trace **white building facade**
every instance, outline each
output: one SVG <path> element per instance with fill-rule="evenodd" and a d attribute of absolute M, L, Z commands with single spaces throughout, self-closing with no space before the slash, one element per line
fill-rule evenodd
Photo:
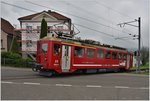
<path fill-rule="evenodd" d="M 22 43 L 22 47 L 21 48 L 23 57 L 25 58 L 27 57 L 27 53 L 29 53 L 36 54 L 37 48 L 37 40 L 39 40 L 40 36 L 40 34 L 41 22 L 43 18 L 46 20 L 48 28 L 48 32 L 47 36 L 57 35 L 56 32 L 60 31 L 67 34 L 70 34 L 71 30 L 71 19 L 60 14 L 56 12 L 53 12 L 49 10 L 50 11 L 45 11 L 38 13 L 22 17 L 18 19 L 20 22 L 21 29 L 19 29 L 21 32 L 21 39 L 22 40 L 18 41 Z"/>

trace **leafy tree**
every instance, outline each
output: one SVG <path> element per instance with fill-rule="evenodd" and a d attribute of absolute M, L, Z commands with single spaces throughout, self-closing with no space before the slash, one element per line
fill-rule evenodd
<path fill-rule="evenodd" d="M 41 29 L 40 38 L 42 38 L 46 36 L 47 36 L 47 23 L 43 17 L 41 24 Z"/>
<path fill-rule="evenodd" d="M 149 48 L 147 47 L 142 47 L 141 52 L 141 60 L 143 65 L 144 65 L 149 62 Z"/>

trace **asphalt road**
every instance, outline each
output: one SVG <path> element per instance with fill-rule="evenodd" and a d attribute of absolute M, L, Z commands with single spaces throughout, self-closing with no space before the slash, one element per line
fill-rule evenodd
<path fill-rule="evenodd" d="M 6 67 L 2 67 L 1 70 L 1 99 L 4 100 L 148 100 L 149 98 L 149 76 L 133 74 L 123 73 L 105 73 L 82 75 L 80 74 L 62 75 L 57 76 L 53 77 L 44 77 L 37 75 L 39 74 L 34 72 L 30 69 L 23 69 Z"/>

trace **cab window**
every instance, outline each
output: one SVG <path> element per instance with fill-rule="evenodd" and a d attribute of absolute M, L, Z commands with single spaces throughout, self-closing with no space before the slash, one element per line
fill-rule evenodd
<path fill-rule="evenodd" d="M 60 45 L 58 44 L 54 44 L 54 54 L 55 56 L 59 56 L 60 54 Z"/>
<path fill-rule="evenodd" d="M 84 48 L 80 47 L 75 47 L 74 54 L 74 56 L 79 57 L 83 57 L 84 55 Z"/>
<path fill-rule="evenodd" d="M 47 53 L 48 49 L 48 45 L 49 44 L 46 43 L 42 44 L 42 51 L 45 55 Z"/>

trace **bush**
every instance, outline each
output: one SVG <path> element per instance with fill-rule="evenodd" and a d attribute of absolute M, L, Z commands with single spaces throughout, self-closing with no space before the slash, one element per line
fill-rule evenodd
<path fill-rule="evenodd" d="M 18 67 L 30 67 L 32 66 L 28 63 L 33 62 L 33 60 L 29 58 L 25 59 L 22 58 L 20 54 L 16 53 L 8 52 L 4 52 L 2 53 L 1 54 L 1 64 L 4 65 Z"/>
<path fill-rule="evenodd" d="M 22 58 L 20 54 L 16 53 L 8 52 L 2 52 L 1 54 L 1 58 L 5 58 L 14 59 L 21 59 Z"/>

